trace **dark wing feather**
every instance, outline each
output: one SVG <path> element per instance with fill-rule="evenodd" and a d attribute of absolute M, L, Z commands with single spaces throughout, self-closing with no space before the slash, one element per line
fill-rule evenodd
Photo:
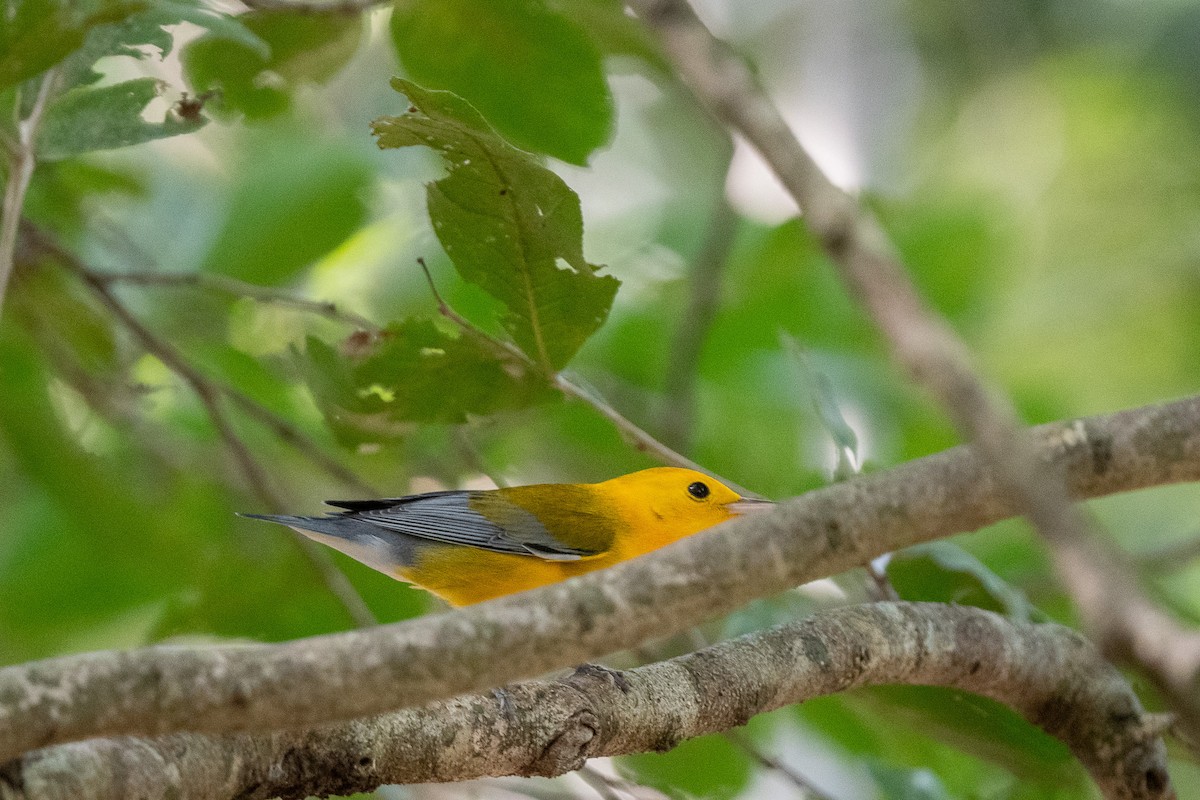
<path fill-rule="evenodd" d="M 384 529 L 432 541 L 481 549 L 499 553 L 534 556 L 548 560 L 577 560 L 597 552 L 568 546 L 549 533 L 535 516 L 513 504 L 506 504 L 503 527 L 482 514 L 471 503 L 485 493 L 464 491 L 447 491 L 387 500 L 369 501 L 329 501 L 332 505 L 349 509 L 342 514 Z M 497 498 L 488 498 L 490 506 L 497 502 Z"/>
<path fill-rule="evenodd" d="M 325 505 L 352 511 L 382 510 L 405 504 L 422 501 L 428 498 L 449 495 L 463 494 L 462 491 L 449 490 L 394 498 L 389 498 L 358 500 L 324 500 Z"/>

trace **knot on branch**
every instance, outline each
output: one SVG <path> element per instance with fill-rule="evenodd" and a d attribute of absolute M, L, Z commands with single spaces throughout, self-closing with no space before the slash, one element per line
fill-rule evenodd
<path fill-rule="evenodd" d="M 563 722 L 560 732 L 552 738 L 539 756 L 527 766 L 526 776 L 534 775 L 552 777 L 581 768 L 594 750 L 600 728 L 600 722 L 596 715 L 589 710 L 584 709 L 573 714 Z"/>

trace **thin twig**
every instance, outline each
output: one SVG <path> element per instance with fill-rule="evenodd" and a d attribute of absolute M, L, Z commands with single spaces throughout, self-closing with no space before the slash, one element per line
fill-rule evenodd
<path fill-rule="evenodd" d="M 75 350 L 63 340 L 55 324 L 43 316 L 41 310 L 27 303 L 25 308 L 13 309 L 25 312 L 23 323 L 57 375 L 82 398 L 92 412 L 115 428 L 129 430 L 142 445 L 147 456 L 155 462 L 154 466 L 173 469 L 182 466 L 178 454 L 162 443 L 162 437 L 153 435 L 139 435 L 146 420 L 135 411 L 136 387 L 117 382 L 108 382 L 101 379 L 83 366 Z"/>
<path fill-rule="evenodd" d="M 17 120 L 16 125 L 18 140 L 8 146 L 8 173 L 0 213 L 0 313 L 2 313 L 7 286 L 10 280 L 14 262 L 15 251 L 25 197 L 36 166 L 36 139 L 41 123 L 59 74 L 58 68 L 52 68 L 44 73 L 35 99 L 26 118 Z M 19 116 L 19 101 L 14 101 Z"/>
<path fill-rule="evenodd" d="M 612 778 L 589 764 L 585 764 L 575 773 L 584 781 L 600 796 L 601 800 L 623 800 L 620 790 Z"/>
<path fill-rule="evenodd" d="M 247 415 L 269 429 L 280 439 L 290 445 L 316 465 L 347 486 L 367 497 L 379 497 L 382 493 L 336 459 L 331 456 L 312 439 L 292 423 L 238 390 L 225 384 L 214 382 L 215 386 L 235 405 Z"/>
<path fill-rule="evenodd" d="M 845 283 L 887 338 L 895 359 L 937 399 L 961 433 L 972 441 L 1000 487 L 1018 505 L 1052 549 L 1058 573 L 1078 606 L 1088 628 L 1106 653 L 1139 666 L 1168 698 L 1198 740 L 1200 732 L 1200 634 L 1186 629 L 1145 597 L 1127 560 L 1094 534 L 1084 515 L 1072 504 L 1062 477 L 1038 461 L 1009 401 L 976 375 L 967 347 L 947 323 L 917 293 L 880 225 L 851 198 L 824 175 L 760 86 L 748 65 L 705 27 L 686 0 L 630 0 L 640 17 L 659 37 L 670 59 L 693 91 L 732 130 L 738 132 L 759 151 L 803 211 L 806 222 L 837 267 Z"/>
<path fill-rule="evenodd" d="M 121 229 L 110 222 L 101 228 L 134 258 L 148 267 L 142 270 L 119 272 L 103 271 L 87 268 L 90 274 L 105 282 L 123 282 L 139 285 L 187 286 L 254 298 L 260 301 L 293 306 L 374 333 L 380 329 L 371 320 L 351 312 L 345 312 L 331 302 L 311 301 L 282 292 L 231 278 L 200 273 L 170 274 L 150 268 L 155 261 Z M 353 490 L 367 496 L 380 496 L 380 492 L 328 454 L 313 440 L 290 422 L 231 386 L 209 379 L 222 393 L 246 414 L 270 430 L 280 439 L 293 447 L 311 462 Z"/>
<path fill-rule="evenodd" d="M 744 497 L 759 498 L 757 494 L 689 459 L 658 440 L 624 416 L 605 400 L 559 373 L 551 377 L 551 384 L 568 397 L 583 401 L 611 422 L 626 441 L 637 450 L 644 452 L 667 464 L 700 472 L 722 482 L 728 487 Z"/>
<path fill-rule="evenodd" d="M 624 777 L 618 773 L 611 774 L 595 764 L 595 762 L 590 761 L 576 772 L 584 780 L 603 798 L 612 798 L 616 800 L 621 800 L 621 794 L 626 795 L 634 800 L 667 800 L 667 796 L 658 790 Z"/>
<path fill-rule="evenodd" d="M 759 499 L 759 495 L 683 456 L 638 426 L 593 392 L 585 389 L 560 373 L 548 373 L 513 344 L 489 335 L 457 312 L 446 302 L 438 290 L 423 259 L 418 259 L 438 307 L 439 314 L 453 323 L 465 332 L 491 347 L 499 356 L 513 358 L 537 374 L 544 376 L 550 385 L 567 397 L 583 401 L 611 422 L 625 440 L 638 450 L 652 455 L 663 463 L 700 472 L 717 480 L 744 497 Z"/>
<path fill-rule="evenodd" d="M 50 252 L 66 267 L 77 274 L 97 298 L 146 350 L 155 356 L 190 387 L 204 407 L 207 415 L 255 495 L 274 511 L 284 511 L 284 504 L 272 488 L 265 471 L 240 437 L 221 404 L 221 390 L 193 366 L 178 350 L 144 326 L 116 296 L 104 280 L 93 275 L 76 256 L 41 233 L 36 232 L 37 243 Z M 378 620 L 357 591 L 332 560 L 327 550 L 296 533 L 295 538 L 302 551 L 330 590 L 343 606 L 356 625 L 363 627 L 378 624 Z"/>
<path fill-rule="evenodd" d="M 334 302 L 311 300 L 294 296 L 286 292 L 260 286 L 226 276 L 198 272 L 180 273 L 170 273 L 151 271 L 111 271 L 89 270 L 97 279 L 107 284 L 118 283 L 141 286 L 187 287 L 253 299 L 265 303 L 292 307 L 371 332 L 379 331 L 379 326 L 362 315 L 339 308 Z"/>
<path fill-rule="evenodd" d="M 85 271 L 80 276 L 95 292 L 98 298 L 145 348 L 188 384 L 204 407 L 207 414 L 253 492 L 264 504 L 277 513 L 283 511 L 285 505 L 272 488 L 265 471 L 238 434 L 220 402 L 220 390 L 193 367 L 177 350 L 143 326 L 101 280 L 95 279 Z M 326 585 L 343 606 L 358 627 L 377 625 L 378 620 L 349 580 L 333 562 L 327 550 L 296 533 L 294 539 Z"/>
<path fill-rule="evenodd" d="M 460 454 L 464 459 L 469 467 L 478 473 L 488 478 L 498 488 L 506 488 L 511 485 L 503 476 L 489 468 L 483 455 L 473 438 L 469 430 L 464 426 L 459 426 L 455 432 L 455 438 Z"/>
<path fill-rule="evenodd" d="M 737 231 L 738 216 L 726 197 L 722 188 L 709 224 L 708 235 L 687 276 L 688 305 L 674 336 L 664 380 L 663 412 L 660 416 L 661 437 L 677 450 L 687 451 L 695 433 L 695 417 L 697 369 L 708 334 L 720 305 L 722 277 Z"/>
<path fill-rule="evenodd" d="M 1139 553 L 1136 557 L 1140 566 L 1143 570 L 1152 572 L 1165 571 L 1177 571 L 1191 567 L 1200 556 L 1200 536 L 1193 537 L 1170 543 Z"/>
<path fill-rule="evenodd" d="M 753 760 L 767 769 L 780 773 L 800 790 L 805 798 L 811 798 L 815 800 L 830 800 L 830 796 L 817 788 L 803 775 L 789 765 L 770 755 L 757 746 L 750 738 L 735 730 L 730 730 L 723 733 L 723 737 L 735 745 Z"/>
<path fill-rule="evenodd" d="M 901 597 L 891 582 L 885 570 L 877 568 L 874 560 L 864 563 L 863 568 L 866 574 L 866 584 L 868 593 L 873 601 L 899 601 Z M 891 555 L 885 553 L 885 557 Z"/>

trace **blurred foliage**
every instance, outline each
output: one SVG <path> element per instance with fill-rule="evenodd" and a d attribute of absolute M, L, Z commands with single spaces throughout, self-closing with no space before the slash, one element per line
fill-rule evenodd
<path fill-rule="evenodd" d="M 16 0 L 0 18 L 0 134 L 9 142 L 46 90 L 35 172 L 24 207 L 27 220 L 93 270 L 129 274 L 108 284 L 132 315 L 197 371 L 289 511 L 314 511 L 325 497 L 353 496 L 329 459 L 387 495 L 502 480 L 596 480 L 652 464 L 588 406 L 563 401 L 547 381 L 562 368 L 654 434 L 684 401 L 696 409 L 688 456 L 769 496 L 791 496 L 833 480 L 848 452 L 869 472 L 956 444 L 945 418 L 903 380 L 799 219 L 752 168 L 672 78 L 653 42 L 617 0 L 402 0 L 352 16 L 228 10 L 204 0 Z M 1200 2 L 847 3 L 705 3 L 714 25 L 752 59 L 822 163 L 847 176 L 885 225 L 924 292 L 954 323 L 1031 423 L 1114 410 L 1196 391 L 1200 369 Z M 196 391 L 52 254 L 23 242 L 0 323 L 0 663 L 167 640 L 280 640 L 347 628 L 352 621 L 286 532 L 234 517 L 272 502 L 253 490 Z M 747 738 L 836 798 L 1077 798 L 1092 791 L 1066 750 L 998 705 L 961 693 L 918 687 L 883 687 L 820 699 L 751 721 Z M 1022 523 L 1013 522 L 893 556 L 887 572 L 903 598 L 981 605 L 1021 619 L 1075 621 L 1039 544 Z M 711 737 L 618 762 L 624 774 L 679 797 L 800 796 L 786 778 L 728 740 Z M 1096 515 L 1128 551 L 1150 554 L 1197 537 L 1194 488 L 1172 487 L 1092 503 Z M 704 633 L 729 636 L 868 595 L 857 572 L 752 605 Z M 419 615 L 434 606 L 425 595 L 334 553 L 330 555 L 383 621 Z M 1200 619 L 1196 565 L 1159 559 L 1145 568 L 1152 591 L 1185 619 Z M 727 184 L 737 218 L 715 279 L 692 280 Z M 711 327 L 687 342 L 674 337 L 698 297 L 717 306 Z M 466 333 L 442 317 L 418 258 L 447 302 L 484 333 Z M 695 379 L 667 393 L 663 377 L 694 347 Z M 1200 793 L 1200 769 L 1178 757 L 1173 770 L 1182 797 Z"/>

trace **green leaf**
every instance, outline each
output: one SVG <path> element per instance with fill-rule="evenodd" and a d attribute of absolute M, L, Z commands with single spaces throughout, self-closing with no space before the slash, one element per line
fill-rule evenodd
<path fill-rule="evenodd" d="M 948 688 L 925 686 L 878 686 L 856 693 L 855 700 L 874 710 L 876 716 L 919 731 L 956 749 L 1002 767 L 1024 780 L 1050 785 L 1064 785 L 1079 782 L 1083 773 L 1066 744 L 1035 727 L 1007 706 L 985 697 Z"/>
<path fill-rule="evenodd" d="M 330 425 L 343 442 L 359 444 L 399 438 L 410 432 L 414 423 L 463 423 L 469 414 L 481 415 L 528 406 L 554 398 L 542 377 L 530 374 L 524 363 L 514 360 L 503 361 L 475 338 L 450 336 L 428 320 L 411 319 L 389 325 L 376 340 L 366 333 L 355 334 L 338 350 L 315 338 L 308 339 L 305 370 L 310 387 Z"/>
<path fill-rule="evenodd" d="M 67 276 L 57 270 L 37 269 L 30 271 L 15 287 L 9 301 L 12 311 L 29 330 L 39 331 L 48 352 L 64 353 L 63 347 L 84 371 L 107 379 L 120 368 L 115 336 L 110 319 L 99 311 Z"/>
<path fill-rule="evenodd" d="M 137 59 L 146 59 L 145 45 L 158 49 L 159 59 L 167 56 L 173 50 L 174 40 L 167 27 L 187 22 L 208 30 L 207 38 L 223 39 L 235 42 L 266 57 L 270 48 L 241 22 L 241 18 L 216 12 L 184 2 L 158 0 L 154 6 L 118 22 L 97 26 L 90 31 L 83 46 L 66 60 L 63 66 L 62 85 L 68 88 L 95 82 L 103 76 L 92 68 L 98 60 L 107 56 L 125 56 Z"/>
<path fill-rule="evenodd" d="M 182 58 L 189 83 L 196 92 L 218 91 L 216 107 L 257 119 L 276 115 L 290 108 L 290 94 L 295 83 L 322 83 L 337 73 L 357 50 L 363 31 L 362 21 L 355 17 L 332 19 L 327 17 L 279 12 L 250 12 L 237 19 L 254 38 L 252 42 L 236 40 L 217 30 L 191 43 L 184 49 Z"/>
<path fill-rule="evenodd" d="M 94 228 L 96 201 L 145 199 L 147 188 L 139 175 L 135 175 L 129 165 L 108 163 L 103 165 L 83 159 L 68 159 L 38 164 L 37 179 L 31 183 L 24 207 L 24 213 L 34 224 L 51 227 L 67 240 L 73 240 L 75 234 Z"/>
<path fill-rule="evenodd" d="M 84 450 L 80 433 L 56 408 L 50 375 L 42 362 L 42 341 L 35 347 L 14 324 L 0 327 L 0 451 L 11 470 L 6 473 L 6 492 L 24 493 L 38 504 L 31 515 L 17 513 L 5 528 L 4 557 L 0 562 L 0 582 L 11 601 L 0 604 L 0 639 L 14 629 L 31 628 L 26 646 L 42 655 L 63 636 L 157 597 L 170 578 L 167 569 L 145 558 L 146 551 L 163 543 L 169 526 L 157 527 L 157 505 L 148 494 L 142 459 L 106 460 Z M 78 303 L 66 302 L 36 312 L 41 316 L 82 310 Z M 72 346 L 91 334 L 75 325 L 60 338 Z M 52 286 L 47 286 L 19 302 L 35 302 L 47 298 Z M 171 562 L 186 560 L 189 555 L 182 546 Z M 97 341 L 94 346 L 103 359 L 107 343 Z M 89 368 L 94 356 L 82 353 Z"/>
<path fill-rule="evenodd" d="M 407 73 L 421 84 L 454 92 L 469 101 L 504 135 L 523 148 L 551 155 L 571 163 L 583 165 L 592 151 L 609 140 L 613 129 L 614 111 L 599 52 L 582 30 L 565 17 L 548 10 L 539 0 L 397 0 L 392 18 L 392 38 Z"/>
<path fill-rule="evenodd" d="M 1005 581 L 974 556 L 957 545 L 947 542 L 933 542 L 912 547 L 894 555 L 888 562 L 887 575 L 903 599 L 971 605 L 1004 614 L 1018 621 L 1029 621 L 1037 611 L 1022 592 Z"/>
<path fill-rule="evenodd" d="M 427 187 L 428 208 L 435 232 L 463 279 L 475 284 L 505 304 L 508 311 L 500 321 L 521 348 L 548 371 L 562 368 L 605 320 L 620 282 L 613 277 L 594 274 L 598 268 L 585 260 L 582 251 L 582 217 L 578 198 L 562 179 L 501 139 L 472 107 L 450 92 L 430 91 L 396 78 L 392 85 L 412 103 L 406 115 L 380 118 L 372 124 L 381 148 L 395 148 L 419 145 L 432 147 L 445 159 L 449 175 Z"/>
<path fill-rule="evenodd" d="M 0 14 L 0 91 L 35 76 L 58 63 L 83 45 L 90 30 L 105 23 L 117 22 L 146 7 L 146 2 L 120 0 L 10 0 Z"/>
<path fill-rule="evenodd" d="M 326 142 L 272 142 L 269 150 L 242 170 L 234 187 L 226 219 L 206 259 L 204 269 L 256 283 L 269 285 L 282 283 L 339 245 L 366 220 L 365 191 L 372 178 L 371 166 L 360 155 Z"/>
<path fill-rule="evenodd" d="M 838 452 L 837 463 L 834 473 L 834 480 L 845 480 L 857 473 L 859 463 L 858 440 L 855 432 L 841 413 L 833 383 L 827 374 L 814 367 L 807 352 L 796 338 L 781 331 L 780 338 L 784 349 L 791 357 L 799 373 L 801 385 L 800 390 L 808 395 L 821 425 L 831 438 Z"/>
<path fill-rule="evenodd" d="M 619 0 L 547 0 L 547 5 L 550 9 L 571 19 L 586 33 L 598 49 L 606 56 L 632 56 L 662 72 L 667 72 L 667 64 L 647 27 L 640 20 L 625 14 L 625 4 Z"/>
<path fill-rule="evenodd" d="M 56 100 L 49 108 L 38 143 L 39 157 L 48 160 L 61 159 L 91 151 L 118 148 L 194 131 L 206 124 L 204 119 L 184 119 L 170 112 L 159 122 L 149 122 L 142 118 L 142 112 L 150 102 L 160 95 L 162 84 L 154 78 L 141 78 L 122 83 L 98 88 L 82 87 L 68 92 Z"/>
<path fill-rule="evenodd" d="M 745 787 L 751 775 L 750 764 L 742 751 L 727 740 L 719 736 L 711 735 L 682 741 L 669 752 L 637 754 L 620 758 L 621 766 L 630 768 L 638 782 L 658 789 L 674 797 L 700 797 L 718 799 L 736 797 Z"/>
<path fill-rule="evenodd" d="M 950 800 L 950 796 L 940 780 L 933 772 L 927 769 L 908 769 L 897 767 L 878 761 L 869 761 L 866 766 L 880 789 L 882 797 L 888 800 Z"/>

